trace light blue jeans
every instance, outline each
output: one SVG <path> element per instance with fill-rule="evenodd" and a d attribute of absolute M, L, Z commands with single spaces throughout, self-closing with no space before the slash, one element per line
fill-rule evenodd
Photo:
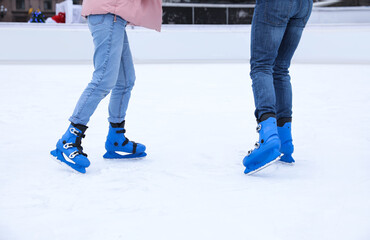
<path fill-rule="evenodd" d="M 251 74 L 256 109 L 255 114 L 256 118 L 260 121 L 261 116 L 268 113 L 276 115 L 277 119 L 292 118 L 292 89 L 290 81 L 289 69 L 292 57 L 300 41 L 303 30 L 310 16 L 313 4 L 313 0 L 257 0 L 252 23 L 251 42 Z"/>
<path fill-rule="evenodd" d="M 92 15 L 88 16 L 88 25 L 92 35 L 95 48 L 93 63 L 95 68 L 92 79 L 80 97 L 73 113 L 69 120 L 73 123 L 87 125 L 90 118 L 96 109 L 101 100 L 111 92 L 109 107 L 109 116 L 108 121 L 114 123 L 119 123 L 123 121 L 125 117 L 132 90 L 135 80 L 135 72 L 131 53 L 125 28 L 127 23 L 123 18 L 109 14 L 102 15 Z"/>

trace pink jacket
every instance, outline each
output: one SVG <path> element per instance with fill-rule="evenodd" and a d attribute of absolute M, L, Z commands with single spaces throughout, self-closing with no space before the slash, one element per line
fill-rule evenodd
<path fill-rule="evenodd" d="M 141 26 L 159 31 L 161 30 L 162 16 L 162 0 L 83 0 L 82 16 L 86 16 L 94 14 L 105 14 L 109 13 L 117 15 L 121 17 L 130 23 L 134 25 Z"/>

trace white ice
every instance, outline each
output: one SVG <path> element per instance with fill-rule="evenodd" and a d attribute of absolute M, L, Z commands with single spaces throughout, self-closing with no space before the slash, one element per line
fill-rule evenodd
<path fill-rule="evenodd" d="M 107 119 L 108 98 L 101 103 L 91 120 L 82 144 L 92 163 L 86 175 L 77 175 L 55 163 L 48 155 L 68 126 L 68 119 L 80 94 L 91 78 L 92 65 L 55 65 L 51 64 L 17 65 L 0 65 L 0 240 L 46 240 L 87 239 L 91 240 L 140 239 L 180 240 L 203 239 L 330 240 L 370 240 L 370 76 L 370 67 L 366 65 L 292 65 L 291 70 L 294 98 L 294 111 L 293 130 L 296 166 L 276 164 L 252 176 L 243 175 L 242 159 L 258 138 L 253 114 L 254 108 L 248 64 L 136 64 L 137 79 L 126 120 L 127 136 L 133 140 L 147 145 L 148 157 L 142 160 L 107 161 L 102 158 L 108 126 Z"/>

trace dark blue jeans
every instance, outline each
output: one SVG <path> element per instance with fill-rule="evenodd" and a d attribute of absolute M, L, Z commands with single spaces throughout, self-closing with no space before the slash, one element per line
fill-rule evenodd
<path fill-rule="evenodd" d="M 291 118 L 292 114 L 292 89 L 290 81 L 289 69 L 291 60 L 298 45 L 304 28 L 308 20 L 311 13 L 313 0 L 257 0 L 256 6 L 252 22 L 251 43 L 251 71 L 252 85 L 256 109 L 255 115 L 258 120 L 264 113 L 272 113 L 276 115 L 277 119 L 286 118 Z"/>

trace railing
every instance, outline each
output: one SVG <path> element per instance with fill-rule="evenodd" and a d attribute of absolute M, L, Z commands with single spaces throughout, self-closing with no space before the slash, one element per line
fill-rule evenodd
<path fill-rule="evenodd" d="M 255 6 L 255 4 L 213 4 L 193 3 L 165 3 L 164 1 L 163 6 L 164 7 L 168 7 L 191 8 L 192 10 L 192 24 L 195 24 L 195 8 L 224 8 L 226 12 L 226 24 L 229 24 L 229 9 L 232 8 L 254 8 Z"/>
<path fill-rule="evenodd" d="M 237 9 L 235 8 L 244 9 L 253 9 L 255 8 L 255 4 L 217 4 L 195 3 L 177 3 L 163 2 L 163 7 L 185 8 L 191 8 L 192 12 L 192 24 L 195 24 L 195 9 L 198 8 L 218 8 L 225 9 L 226 13 L 226 18 L 225 23 L 229 25 L 229 9 Z M 340 2 L 340 0 L 320 0 L 322 1 L 318 1 L 314 2 L 313 6 L 316 7 L 323 7 L 336 3 Z"/>
<path fill-rule="evenodd" d="M 333 4 L 341 2 L 341 0 L 321 0 L 316 2 L 315 2 L 313 6 L 316 7 L 322 7 L 329 6 Z"/>

